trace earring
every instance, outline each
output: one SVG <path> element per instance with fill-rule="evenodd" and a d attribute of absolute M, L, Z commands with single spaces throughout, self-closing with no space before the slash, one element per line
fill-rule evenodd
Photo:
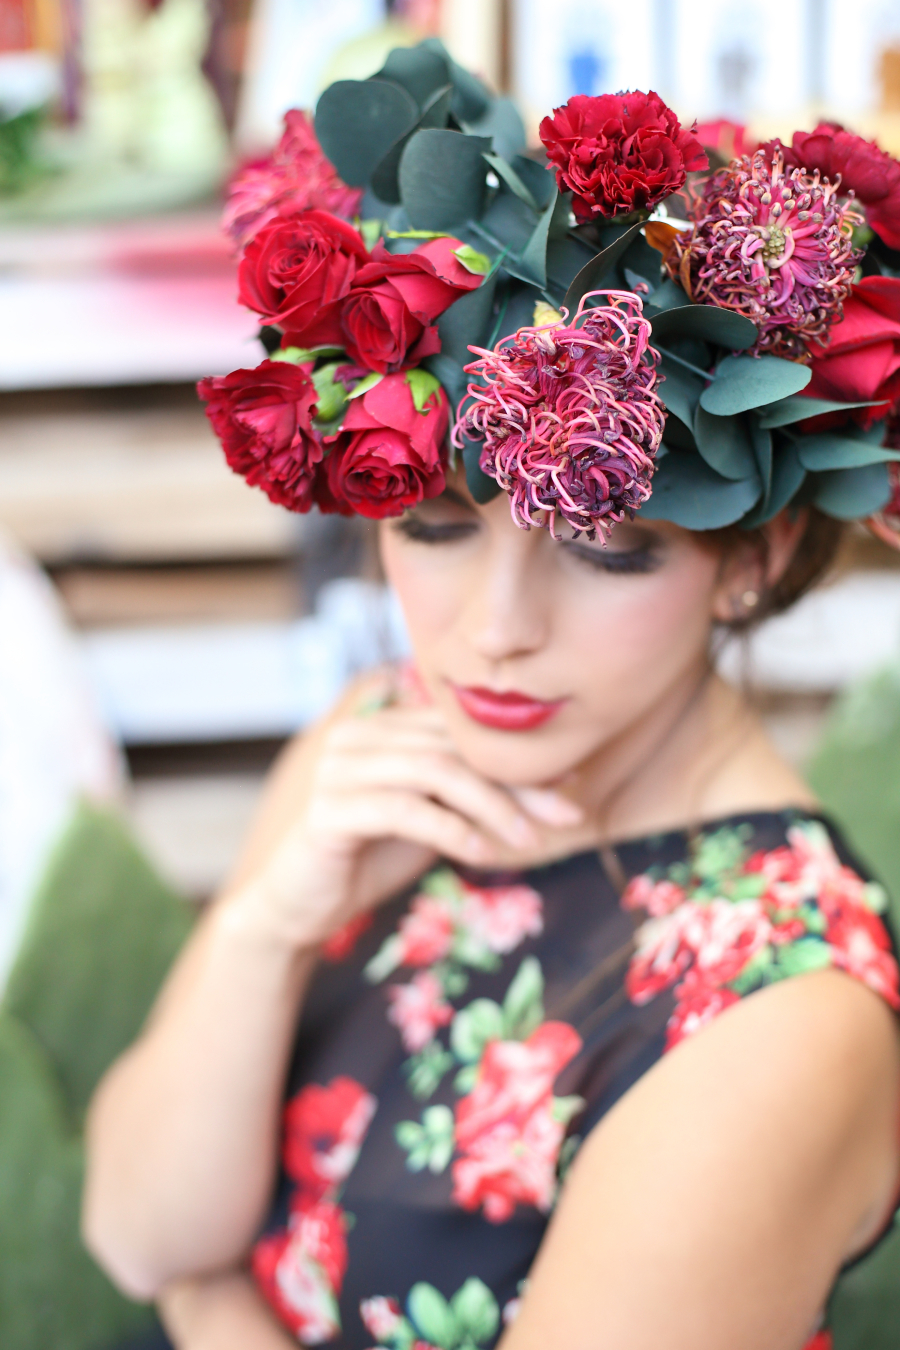
<path fill-rule="evenodd" d="M 759 594 L 754 590 L 748 588 L 740 597 L 742 606 L 747 610 L 752 610 L 759 602 Z"/>

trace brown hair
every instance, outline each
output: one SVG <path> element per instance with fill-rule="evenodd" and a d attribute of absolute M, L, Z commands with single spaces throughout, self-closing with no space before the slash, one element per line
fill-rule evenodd
<path fill-rule="evenodd" d="M 784 612 L 812 588 L 828 571 L 835 559 L 846 531 L 846 523 L 821 513 L 815 506 L 809 506 L 806 526 L 786 570 L 778 581 L 761 593 L 758 604 L 721 626 L 734 633 L 747 632 L 765 619 Z M 763 528 L 744 530 L 737 524 L 697 535 L 725 556 L 732 550 L 750 543 L 757 548 L 764 559 L 768 551 L 768 544 Z"/>

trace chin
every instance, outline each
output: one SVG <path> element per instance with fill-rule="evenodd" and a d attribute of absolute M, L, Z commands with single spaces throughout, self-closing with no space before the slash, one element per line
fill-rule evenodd
<path fill-rule="evenodd" d="M 460 755 L 470 767 L 487 778 L 508 787 L 535 787 L 555 782 L 577 766 L 587 755 L 582 737 L 575 743 L 572 737 L 554 734 L 548 730 L 525 732 L 506 732 L 480 726 L 457 715 L 449 719 L 452 738 Z"/>

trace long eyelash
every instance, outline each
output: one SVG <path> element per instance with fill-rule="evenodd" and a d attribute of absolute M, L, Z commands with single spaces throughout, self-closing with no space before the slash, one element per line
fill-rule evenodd
<path fill-rule="evenodd" d="M 412 541 L 430 544 L 452 543 L 467 537 L 476 527 L 474 523 L 464 522 L 457 522 L 442 524 L 426 522 L 412 514 L 401 517 L 393 526 L 396 530 Z"/>
<path fill-rule="evenodd" d="M 658 567 L 660 560 L 655 550 L 648 547 L 621 552 L 590 550 L 571 543 L 562 545 L 578 560 L 595 570 L 621 575 L 650 573 Z"/>

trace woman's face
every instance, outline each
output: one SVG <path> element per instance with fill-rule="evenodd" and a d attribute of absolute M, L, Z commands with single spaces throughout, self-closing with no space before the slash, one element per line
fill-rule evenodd
<path fill-rule="evenodd" d="M 424 503 L 400 519 L 382 524 L 381 542 L 384 567 L 404 609 L 419 674 L 435 702 L 443 710 L 459 752 L 478 772 L 511 786 L 550 784 L 638 725 L 646 713 L 697 677 L 704 668 L 711 624 L 722 598 L 721 558 L 687 531 L 663 522 L 625 523 L 613 529 L 607 546 L 572 537 L 557 541 L 544 529 L 522 530 L 513 523 L 505 493 L 485 506 L 476 506 L 458 473 L 443 496 Z"/>

